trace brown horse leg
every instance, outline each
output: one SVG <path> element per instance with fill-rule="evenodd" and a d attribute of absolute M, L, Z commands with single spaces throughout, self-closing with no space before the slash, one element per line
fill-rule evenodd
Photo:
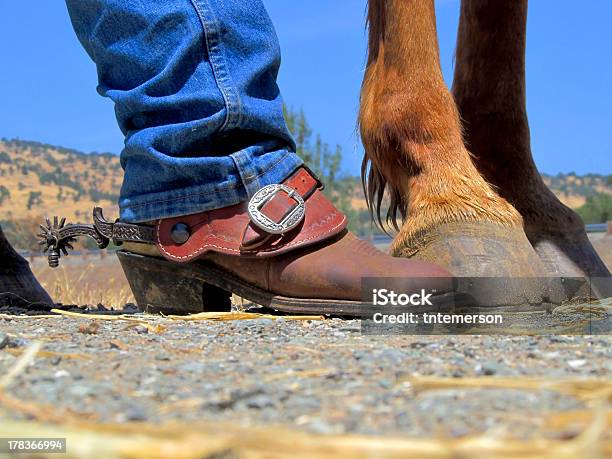
<path fill-rule="evenodd" d="M 44 303 L 48 305 L 52 304 L 52 300 L 38 282 L 32 273 L 26 260 L 17 253 L 11 246 L 0 227 L 0 306 L 11 305 L 26 307 L 32 303 Z"/>
<path fill-rule="evenodd" d="M 470 154 L 464 146 L 457 109 L 441 74 L 433 0 L 370 0 L 368 13 L 369 29 L 369 51 L 367 68 L 361 92 L 360 127 L 365 150 L 364 165 L 367 195 L 377 214 L 386 188 L 391 196 L 390 221 L 400 214 L 405 219 L 392 246 L 392 253 L 397 256 L 414 257 L 434 261 L 447 267 L 458 276 L 539 276 L 546 273 L 523 231 L 520 214 L 487 183 L 475 167 Z"/>
<path fill-rule="evenodd" d="M 610 276 L 609 272 L 589 242 L 582 222 L 577 214 L 562 204 L 545 185 L 535 166 L 530 149 L 530 135 L 525 102 L 525 56 L 527 0 L 500 1 L 480 0 L 462 0 L 458 37 L 453 92 L 464 124 L 466 144 L 475 157 L 476 166 L 488 182 L 496 186 L 499 194 L 513 205 L 522 215 L 527 236 L 549 272 L 555 275 L 574 276 Z"/>

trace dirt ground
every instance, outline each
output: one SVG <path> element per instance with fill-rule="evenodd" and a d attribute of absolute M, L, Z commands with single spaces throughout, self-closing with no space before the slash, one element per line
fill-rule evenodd
<path fill-rule="evenodd" d="M 78 298 L 71 303 L 90 303 L 89 314 L 33 317 L 0 314 L 0 438 L 21 429 L 69 425 L 70 429 L 104 425 L 149 432 L 170 423 L 191 434 L 200 422 L 196 438 L 202 438 L 224 425 L 220 438 L 232 431 L 235 436 L 204 454 L 179 457 L 292 457 L 290 444 L 258 456 L 244 453 L 244 438 L 258 438 L 247 447 L 257 449 L 282 440 L 256 436 L 251 429 L 283 430 L 289 439 L 296 431 L 304 453 L 327 439 L 326 457 L 405 457 L 401 451 L 414 457 L 511 457 L 518 452 L 545 451 L 540 457 L 607 457 L 612 451 L 611 404 L 612 394 L 610 336 L 369 336 L 362 334 L 359 321 L 353 320 L 232 315 L 187 317 L 166 317 L 144 314 L 128 308 L 121 317 L 103 309 L 96 316 L 97 302 L 121 306 L 131 299 L 113 256 L 74 259 L 58 271 L 43 269 L 44 259 L 35 259 L 32 264 L 44 285 L 67 303 L 80 288 L 88 288 L 90 296 Z M 350 442 L 374 448 L 367 454 L 347 453 Z M 595 246 L 612 248 L 612 238 L 594 240 Z M 151 453 L 129 456 L 110 454 L 106 457 L 165 457 Z M 104 279 L 113 281 L 113 289 L 104 288 Z M 74 443 L 83 435 L 70 430 Z M 97 457 L 82 454 L 75 449 L 72 457 Z M 476 453 L 460 455 L 461 447 Z M 413 443 L 401 443 L 401 439 L 414 439 Z M 73 281 L 78 271 L 81 284 Z"/>
<path fill-rule="evenodd" d="M 358 322 L 335 319 L 292 320 L 288 318 L 254 318 L 222 321 L 173 319 L 136 313 L 116 320 L 117 316 L 57 317 L 0 317 L 0 375 L 9 375 L 33 346 L 41 346 L 27 367 L 0 385 L 0 433 L 14 422 L 33 420 L 44 423 L 87 422 L 94 425 L 157 426 L 178 423 L 188 430 L 195 422 L 224 423 L 234 428 L 276 428 L 313 434 L 315 444 L 323 436 L 361 435 L 370 438 L 405 438 L 450 441 L 484 437 L 523 444 L 547 442 L 584 447 L 585 435 L 592 455 L 567 457 L 603 457 L 612 447 L 609 403 L 612 392 L 610 336 L 362 336 Z"/>

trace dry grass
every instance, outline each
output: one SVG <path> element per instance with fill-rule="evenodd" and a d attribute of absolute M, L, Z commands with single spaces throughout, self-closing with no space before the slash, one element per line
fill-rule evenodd
<path fill-rule="evenodd" d="M 321 436 L 293 431 L 280 427 L 256 428 L 241 427 L 224 423 L 172 424 L 163 426 L 125 425 L 98 425 L 81 421 L 80 425 L 73 423 L 54 425 L 29 422 L 6 422 L 1 429 L 3 436 L 56 437 L 66 437 L 68 446 L 66 457 L 82 459 L 98 458 L 113 459 L 166 459 L 243 458 L 247 459 L 316 458 L 425 458 L 429 459 L 496 458 L 507 458 L 602 459 L 612 454 L 611 443 L 598 440 L 605 420 L 597 416 L 582 434 L 570 440 L 545 439 L 526 442 L 520 442 L 491 435 L 486 435 L 454 439 L 433 439 L 386 437 L 373 437 L 352 435 L 336 436 Z"/>
<path fill-rule="evenodd" d="M 456 439 L 384 437 L 353 435 L 315 435 L 288 429 L 281 426 L 250 427 L 222 422 L 150 424 L 144 423 L 122 424 L 100 424 L 90 415 L 66 411 L 60 413 L 52 407 L 14 399 L 0 392 L 0 406 L 9 413 L 19 412 L 33 418 L 32 422 L 5 420 L 0 424 L 0 437 L 66 437 L 68 446 L 66 457 L 82 459 L 97 458 L 113 459 L 150 458 L 154 459 L 169 458 L 197 459 L 206 458 L 343 458 L 453 458 L 540 458 L 561 459 L 578 458 L 603 459 L 612 455 L 612 445 L 609 434 L 610 413 L 603 399 L 589 401 L 592 409 L 551 415 L 545 424 L 551 435 L 528 441 L 519 441 L 504 433 L 493 432 Z M 419 381 L 417 377 L 413 382 L 423 390 L 436 390 L 442 387 L 461 386 L 461 381 L 454 378 L 432 386 L 429 381 Z M 481 378 L 483 387 L 516 387 L 503 380 L 493 383 L 496 378 Z M 563 390 L 580 394 L 584 381 L 566 381 Z M 546 384 L 548 390 L 557 390 L 553 384 Z M 567 436 L 564 432 L 575 432 L 578 426 L 579 433 Z M 539 389 L 535 383 L 531 389 Z"/>
<path fill-rule="evenodd" d="M 507 433 L 491 431 L 483 434 L 455 439 L 443 438 L 412 438 L 353 435 L 314 435 L 277 426 L 252 427 L 220 422 L 150 424 L 146 423 L 114 424 L 97 423 L 95 415 L 67 410 L 59 411 L 53 407 L 13 398 L 1 390 L 6 384 L 0 381 L 0 409 L 4 418 L 0 424 L 0 437 L 67 438 L 67 454 L 62 457 L 79 459 L 102 458 L 108 459 L 163 458 L 191 459 L 214 458 L 276 459 L 289 458 L 421 458 L 425 459 L 500 458 L 523 458 L 560 459 L 579 458 L 604 459 L 612 454 L 609 426 L 611 417 L 608 402 L 612 393 L 612 382 L 604 380 L 569 379 L 561 381 L 534 378 L 527 381 L 519 379 L 486 377 L 472 379 L 413 377 L 409 382 L 420 391 L 432 391 L 453 388 L 465 389 L 504 388 L 538 391 L 544 389 L 571 395 L 583 400 L 590 409 L 551 415 L 545 422 L 547 435 L 528 441 L 518 441 Z M 34 344 L 21 355 L 3 379 L 11 380 L 33 362 L 40 348 Z M 28 422 L 5 419 L 7 413 L 24 415 L 33 420 Z"/>
<path fill-rule="evenodd" d="M 135 302 L 132 294 L 119 262 L 114 253 L 100 252 L 98 253 L 63 257 L 59 267 L 54 269 L 49 267 L 45 257 L 36 257 L 30 260 L 30 264 L 34 273 L 42 285 L 49 293 L 56 302 L 67 304 L 96 304 L 100 303 L 108 307 L 120 308 L 127 303 Z"/>
<path fill-rule="evenodd" d="M 51 312 L 69 317 L 93 320 L 122 321 L 126 321 L 130 323 L 124 330 L 138 325 L 145 327 L 149 332 L 157 334 L 162 333 L 166 330 L 165 326 L 159 323 L 155 324 L 151 323 L 147 320 L 123 314 L 119 315 L 107 315 L 83 314 L 75 312 L 59 310 L 60 309 L 52 309 Z"/>
<path fill-rule="evenodd" d="M 187 321 L 204 321 L 208 320 L 213 321 L 253 320 L 254 319 L 267 319 L 276 320 L 280 318 L 291 321 L 293 320 L 300 321 L 325 320 L 325 316 L 319 315 L 287 315 L 281 316 L 277 315 L 247 312 L 205 312 L 201 313 L 186 315 L 168 315 L 166 317 L 172 320 Z"/>

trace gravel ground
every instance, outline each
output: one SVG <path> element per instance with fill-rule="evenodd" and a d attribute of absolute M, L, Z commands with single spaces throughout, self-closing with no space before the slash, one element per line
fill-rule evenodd
<path fill-rule="evenodd" d="M 65 408 L 103 422 L 225 420 L 247 425 L 282 424 L 315 433 L 352 433 L 454 438 L 498 429 L 522 440 L 553 434 L 544 430 L 545 420 L 556 413 L 591 410 L 582 399 L 550 390 L 451 388 L 421 391 L 414 382 L 427 375 L 460 380 L 468 378 L 544 378 L 548 380 L 599 378 L 609 381 L 612 364 L 609 336 L 362 336 L 359 321 L 334 319 L 303 321 L 260 319 L 219 322 L 174 320 L 139 313 L 130 317 L 145 320 L 147 324 L 125 321 L 96 320 L 68 317 L 0 317 L 0 375 L 5 374 L 31 342 L 38 341 L 44 345 L 34 362 L 5 388 L 6 393 L 21 400 L 54 405 L 60 413 Z M 21 413 L 3 414 L 15 419 L 24 418 Z M 571 436 L 578 432 L 558 432 L 553 435 Z"/>

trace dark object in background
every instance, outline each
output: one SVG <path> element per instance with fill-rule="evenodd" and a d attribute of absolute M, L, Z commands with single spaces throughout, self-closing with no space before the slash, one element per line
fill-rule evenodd
<path fill-rule="evenodd" d="M 42 304 L 49 305 L 54 304 L 52 300 L 36 279 L 30 269 L 28 262 L 15 251 L 6 238 L 0 226 L 0 306 L 31 306 L 34 304 Z"/>

